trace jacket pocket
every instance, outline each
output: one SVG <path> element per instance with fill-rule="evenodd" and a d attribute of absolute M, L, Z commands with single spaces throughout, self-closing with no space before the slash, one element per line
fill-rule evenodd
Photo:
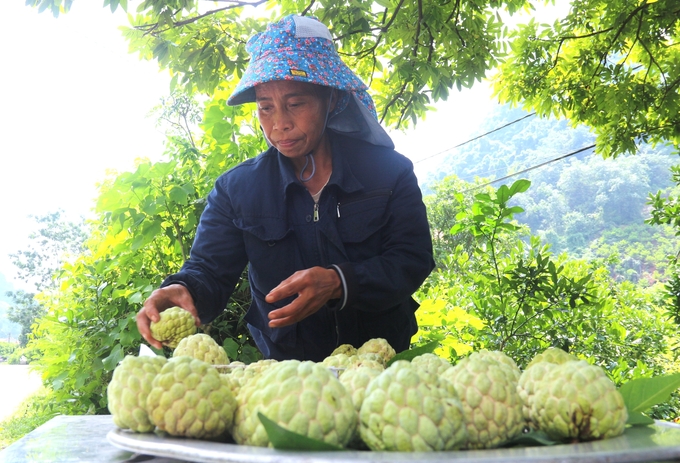
<path fill-rule="evenodd" d="M 380 189 L 348 195 L 339 199 L 337 206 L 337 228 L 343 242 L 351 244 L 364 242 L 386 224 L 389 217 L 387 210 L 387 205 L 392 193 L 391 189 Z"/>
<path fill-rule="evenodd" d="M 252 268 L 267 268 L 277 274 L 274 278 L 280 278 L 284 274 L 286 279 L 290 274 L 290 268 L 293 264 L 293 233 L 286 220 L 278 218 L 260 217 L 243 217 L 235 220 L 234 224 L 243 231 L 243 236 L 247 255 Z"/>

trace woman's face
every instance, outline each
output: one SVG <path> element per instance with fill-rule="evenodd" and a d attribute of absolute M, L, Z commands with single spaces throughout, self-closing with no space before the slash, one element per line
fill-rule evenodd
<path fill-rule="evenodd" d="M 294 160 L 302 158 L 313 151 L 318 155 L 320 150 L 324 150 L 326 113 L 329 109 L 329 103 L 322 95 L 321 87 L 306 83 L 294 81 L 272 81 L 255 86 L 256 100 L 259 121 L 266 137 L 273 146 L 285 156 Z"/>

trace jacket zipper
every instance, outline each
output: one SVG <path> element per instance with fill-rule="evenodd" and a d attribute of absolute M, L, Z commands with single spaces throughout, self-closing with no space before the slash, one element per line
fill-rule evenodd
<path fill-rule="evenodd" d="M 337 312 L 333 312 L 333 316 L 335 324 L 336 346 L 337 347 L 339 346 L 340 334 L 338 317 Z M 315 201 L 313 211 L 313 222 L 319 222 L 319 203 Z M 319 244 L 319 252 L 321 256 L 323 252 L 318 235 L 318 230 L 317 232 L 317 241 Z M 339 202 L 338 205 L 339 208 Z"/>
<path fill-rule="evenodd" d="M 339 219 L 341 216 L 340 211 L 341 205 L 345 206 L 352 203 L 361 202 L 379 196 L 388 195 L 389 197 L 392 193 L 392 189 L 381 189 L 379 190 L 375 190 L 366 195 L 359 197 L 359 198 L 342 203 L 338 201 L 336 206 L 337 216 Z"/>

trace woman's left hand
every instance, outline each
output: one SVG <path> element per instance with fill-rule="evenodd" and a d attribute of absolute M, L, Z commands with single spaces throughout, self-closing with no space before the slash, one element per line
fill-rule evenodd
<path fill-rule="evenodd" d="M 300 321 L 316 312 L 328 301 L 342 296 L 341 281 L 335 270 L 318 267 L 313 267 L 309 269 L 298 271 L 271 290 L 264 300 L 269 303 L 273 303 L 279 300 L 296 295 L 298 296 L 289 304 L 279 309 L 274 310 L 269 313 L 269 327 L 276 328 L 287 326 Z"/>

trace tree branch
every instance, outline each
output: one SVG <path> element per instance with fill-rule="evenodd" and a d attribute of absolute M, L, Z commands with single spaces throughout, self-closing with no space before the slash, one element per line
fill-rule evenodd
<path fill-rule="evenodd" d="M 313 5 L 314 5 L 315 1 L 316 0 L 311 0 L 311 1 L 308 5 L 308 6 L 303 9 L 300 14 L 301 16 L 305 16 L 310 10 Z"/>
<path fill-rule="evenodd" d="M 179 21 L 173 22 L 171 28 L 184 26 L 195 22 L 203 18 L 223 11 L 245 6 L 257 6 L 266 2 L 268 0 L 256 0 L 251 2 L 245 1 L 234 1 L 232 5 L 208 11 L 202 14 Z M 159 26 L 159 22 L 135 26 L 135 29 L 143 30 L 147 34 L 152 32 Z M 162 33 L 170 29 L 165 29 L 159 32 Z"/>

